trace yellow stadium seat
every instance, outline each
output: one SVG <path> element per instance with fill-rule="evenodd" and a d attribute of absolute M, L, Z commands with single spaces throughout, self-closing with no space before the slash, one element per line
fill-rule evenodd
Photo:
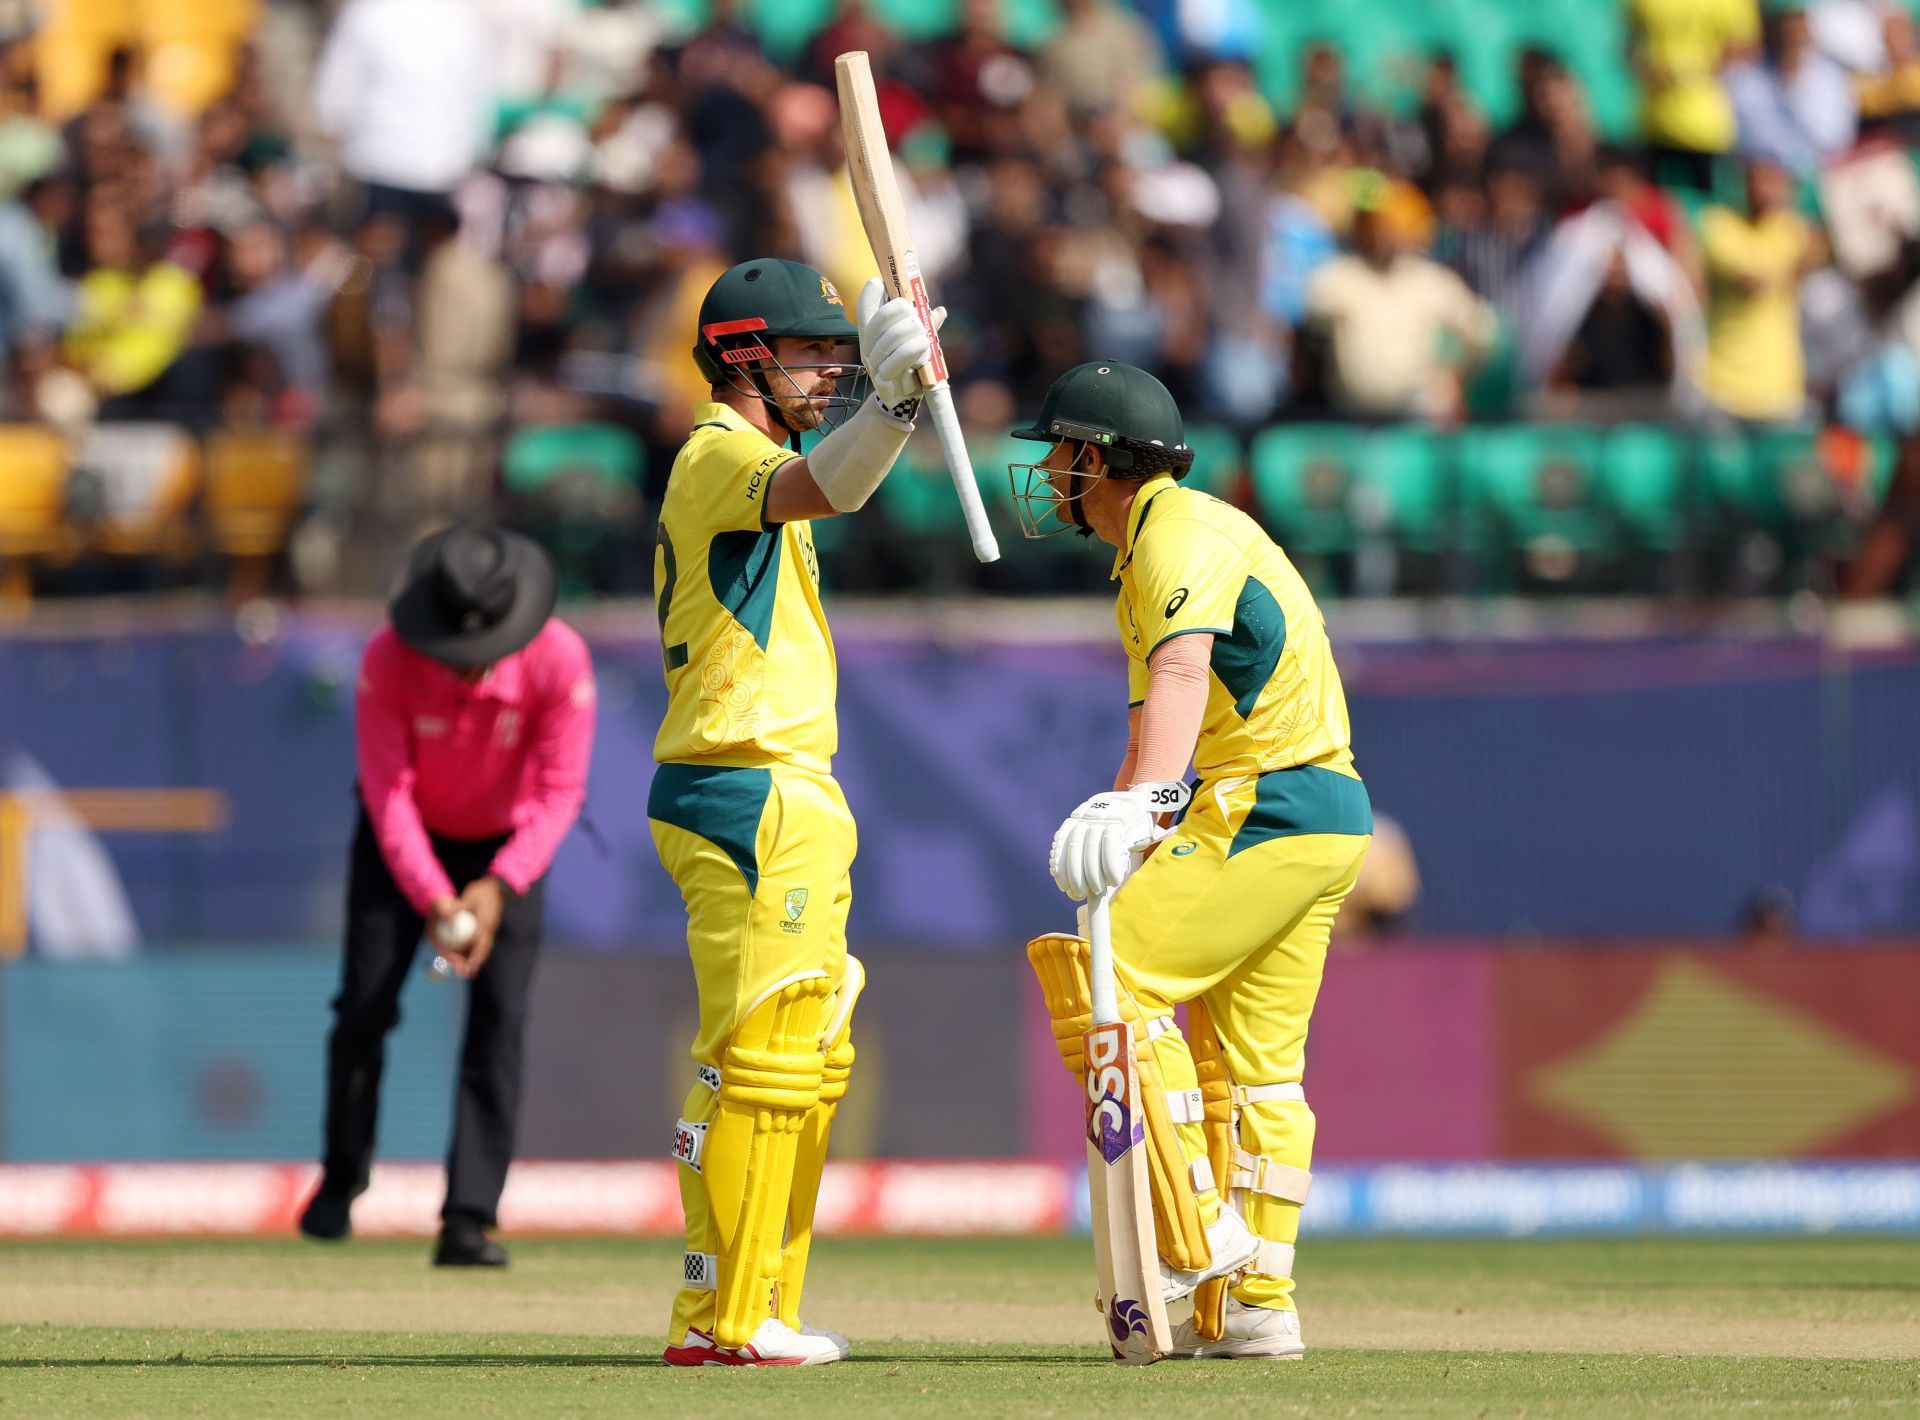
<path fill-rule="evenodd" d="M 66 119 L 86 109 L 100 96 L 105 84 L 110 53 L 115 47 L 114 40 L 89 33 L 74 32 L 39 37 L 36 42 L 35 63 L 42 112 L 53 119 Z"/>
<path fill-rule="evenodd" d="M 40 0 L 40 37 L 78 35 L 92 36 L 108 45 L 134 43 L 142 29 L 140 10 L 143 0 Z"/>
<path fill-rule="evenodd" d="M 301 441 L 286 435 L 262 431 L 223 431 L 212 436 L 206 445 L 204 505 L 208 532 L 215 551 L 239 559 L 265 559 L 280 551 L 300 509 L 308 474 L 307 452 Z"/>
<path fill-rule="evenodd" d="M 178 113 L 197 115 L 232 92 L 237 72 L 238 53 L 233 42 L 223 37 L 198 37 L 172 40 L 152 46 L 146 54 L 147 87 L 161 105 Z"/>
<path fill-rule="evenodd" d="M 257 21 L 259 7 L 255 0 L 142 0 L 140 7 L 141 29 L 148 45 L 156 47 L 176 41 L 198 39 L 220 39 L 231 45 L 243 41 L 253 30 Z"/>
<path fill-rule="evenodd" d="M 30 560 L 66 552 L 71 541 L 64 515 L 69 468 L 64 441 L 53 430 L 38 425 L 0 426 L 0 600 L 22 601 L 31 595 Z"/>

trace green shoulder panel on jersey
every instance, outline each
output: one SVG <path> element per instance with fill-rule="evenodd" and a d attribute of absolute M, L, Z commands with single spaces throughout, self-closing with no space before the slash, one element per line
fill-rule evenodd
<path fill-rule="evenodd" d="M 759 874 L 756 849 L 757 829 L 771 789 L 771 772 L 765 768 L 698 765 L 671 762 L 658 765 L 650 788 L 647 810 L 649 817 L 705 839 L 726 853 L 743 874 L 749 894 L 756 892 Z"/>
<path fill-rule="evenodd" d="M 783 535 L 778 526 L 763 532 L 725 532 L 714 535 L 708 549 L 708 575 L 714 598 L 752 635 L 763 651 L 767 648 L 771 630 L 782 557 Z"/>
<path fill-rule="evenodd" d="M 1263 773 L 1257 782 L 1255 802 L 1229 846 L 1228 857 L 1276 838 L 1314 834 L 1366 836 L 1373 832 L 1373 816 L 1368 792 L 1362 780 L 1317 766 L 1300 766 Z"/>
<path fill-rule="evenodd" d="M 1237 600 L 1232 634 L 1215 639 L 1210 660 L 1212 670 L 1234 698 L 1234 708 L 1243 720 L 1249 716 L 1275 671 L 1286 645 L 1286 628 L 1283 610 L 1269 589 L 1255 577 L 1248 576 Z"/>

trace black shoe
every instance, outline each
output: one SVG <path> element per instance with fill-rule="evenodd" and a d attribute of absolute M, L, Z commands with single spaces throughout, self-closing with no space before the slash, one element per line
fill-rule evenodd
<path fill-rule="evenodd" d="M 509 1261 L 508 1254 L 502 1246 L 487 1235 L 478 1221 L 467 1217 L 457 1216 L 444 1220 L 433 1258 L 433 1265 L 437 1267 L 482 1267 L 505 1268 Z"/>
<path fill-rule="evenodd" d="M 349 1193 L 322 1186 L 308 1203 L 299 1220 L 299 1231 L 307 1237 L 324 1241 L 343 1241 L 351 1236 L 350 1212 L 352 1197 Z"/>

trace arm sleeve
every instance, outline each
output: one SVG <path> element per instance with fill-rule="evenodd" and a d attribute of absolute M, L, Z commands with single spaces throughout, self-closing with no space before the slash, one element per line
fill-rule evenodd
<path fill-rule="evenodd" d="M 435 900 L 455 895 L 451 881 L 436 857 L 413 796 L 415 778 L 406 708 L 401 690 L 405 673 L 402 647 L 390 629 L 384 629 L 368 644 L 356 689 L 355 738 L 360 791 L 383 857 L 399 888 L 418 911 L 427 916 Z"/>
<path fill-rule="evenodd" d="M 513 833 L 496 855 L 489 870 L 521 894 L 547 872 L 557 848 L 576 819 L 584 800 L 595 727 L 596 691 L 590 656 L 583 642 L 568 629 L 564 637 L 564 652 L 551 668 L 551 680 L 545 684 L 530 750 L 525 793 L 515 808 Z"/>
<path fill-rule="evenodd" d="M 773 444 L 757 431 L 728 429 L 711 435 L 683 471 L 688 480 L 684 493 L 698 523 L 709 532 L 766 530 L 765 501 L 774 470 L 798 456 L 792 450 Z"/>
<path fill-rule="evenodd" d="M 1159 648 L 1171 638 L 1203 632 L 1229 636 L 1233 629 L 1238 598 L 1245 581 L 1245 561 L 1236 546 L 1222 533 L 1193 518 L 1171 518 L 1152 522 L 1136 541 L 1133 560 L 1134 609 L 1146 662 L 1151 665 Z"/>
<path fill-rule="evenodd" d="M 1165 641 L 1150 659 L 1150 680 L 1144 705 L 1137 715 L 1138 739 L 1130 783 L 1182 780 L 1193 757 L 1204 718 L 1209 689 L 1212 634 L 1179 635 Z"/>

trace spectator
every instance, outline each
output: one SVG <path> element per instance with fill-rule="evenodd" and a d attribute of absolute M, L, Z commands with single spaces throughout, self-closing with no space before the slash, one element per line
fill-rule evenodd
<path fill-rule="evenodd" d="M 1424 256 L 1406 250 L 1384 210 L 1384 184 L 1378 174 L 1363 174 L 1353 231 L 1353 252 L 1336 257 L 1317 270 L 1308 287 L 1306 315 L 1325 330 L 1330 361 L 1329 393 L 1336 408 L 1345 414 L 1378 419 L 1417 417 L 1444 423 L 1459 418 L 1464 374 L 1493 347 L 1498 317 L 1453 272 Z M 1444 347 L 1449 339 L 1458 344 L 1460 354 L 1450 358 Z"/>
<path fill-rule="evenodd" d="M 932 73 L 930 95 L 937 115 L 951 137 L 955 162 L 966 164 L 982 161 L 1003 145 L 997 131 L 1005 128 L 1034 85 L 1033 63 L 1005 39 L 1000 0 L 963 0 L 958 34 L 932 45 L 929 56 Z"/>
<path fill-rule="evenodd" d="M 1487 179 L 1487 219 L 1485 225 L 1459 230 L 1448 245 L 1445 260 L 1474 293 L 1510 315 L 1518 302 L 1521 272 L 1537 252 L 1549 229 L 1540 180 L 1530 172 L 1518 167 L 1494 169 Z"/>
<path fill-rule="evenodd" d="M 1135 12 L 1112 0 L 1061 0 L 1062 24 L 1041 55 L 1042 81 L 1062 96 L 1071 108 L 1084 112 L 1099 112 L 1118 106 L 1131 109 L 1139 104 L 1162 69 L 1155 36 Z"/>
<path fill-rule="evenodd" d="M 1647 233 L 1677 262 L 1697 295 L 1705 291 L 1697 241 L 1685 212 L 1668 192 L 1649 181 L 1639 158 L 1625 149 L 1605 144 L 1597 152 L 1595 170 L 1595 195 L 1598 200 L 1613 203 Z"/>
<path fill-rule="evenodd" d="M 504 410 L 503 382 L 514 352 L 515 289 L 504 265 L 458 237 L 455 219 L 446 214 L 424 216 L 419 231 L 424 265 L 416 287 L 392 286 L 380 314 L 381 390 L 375 413 L 377 427 L 386 438 L 401 442 L 406 459 L 404 477 L 388 492 L 391 501 L 429 527 L 484 513 L 492 460 L 486 437 Z"/>
<path fill-rule="evenodd" d="M 1518 65 L 1523 106 L 1519 119 L 1491 146 L 1490 169 L 1529 175 L 1556 209 L 1563 205 L 1569 193 L 1581 190 L 1589 179 L 1596 152 L 1596 139 L 1579 82 L 1559 59 L 1540 49 L 1530 48 L 1522 52 Z"/>
<path fill-rule="evenodd" d="M 1694 285 L 1673 255 L 1654 238 L 1626 203 L 1604 199 L 1558 223 L 1530 269 L 1518 337 L 1517 373 L 1524 389 L 1546 388 L 1546 410 L 1565 416 L 1577 401 L 1579 414 L 1595 418 L 1660 417 L 1694 412 L 1706 339 Z"/>
<path fill-rule="evenodd" d="M 305 260 L 297 265 L 288 235 L 268 220 L 253 220 L 232 235 L 228 256 L 228 275 L 235 298 L 225 312 L 226 331 L 233 340 L 264 355 L 269 363 L 261 393 L 269 406 L 265 417 L 280 427 L 307 429 L 322 413 L 328 390 L 327 352 L 321 335 L 321 322 L 328 305 L 358 263 L 341 244 L 316 232 Z"/>
<path fill-rule="evenodd" d="M 1550 408 L 1558 415 L 1595 421 L 1618 419 L 1656 419 L 1671 413 L 1667 395 L 1677 369 L 1672 332 L 1663 308 L 1641 297 L 1633 285 L 1624 253 L 1617 251 L 1608 265 L 1597 295 L 1547 381 Z"/>
<path fill-rule="evenodd" d="M 205 416 L 210 395 L 190 354 L 190 344 L 202 304 L 201 284 L 186 270 L 162 255 L 160 234 L 139 235 L 126 208 L 109 194 L 96 193 L 88 205 L 85 222 L 88 269 L 78 282 L 76 317 L 65 338 L 65 355 L 88 380 L 100 401 L 102 417 L 170 417 L 194 421 Z"/>
<path fill-rule="evenodd" d="M 1920 141 L 1920 51 L 1913 18 L 1904 9 L 1895 8 L 1886 15 L 1884 23 L 1884 46 L 1887 62 L 1884 70 L 1858 76 L 1854 81 L 1863 136 L 1886 133 L 1905 143 Z"/>
<path fill-rule="evenodd" d="M 1645 136 L 1654 151 L 1658 179 L 1706 192 L 1713 186 L 1713 159 L 1732 150 L 1736 134 L 1733 110 L 1722 83 L 1721 72 L 1728 61 L 1759 42 L 1759 19 L 1756 0 L 1630 0 L 1632 56 L 1643 90 L 1642 122 Z"/>
<path fill-rule="evenodd" d="M 1711 206 L 1702 217 L 1702 245 L 1709 284 L 1707 394 L 1716 411 L 1735 420 L 1763 424 L 1795 421 L 1803 415 L 1806 401 L 1805 365 L 1798 322 L 1797 294 L 1801 278 L 1817 263 L 1821 245 L 1815 233 L 1791 206 L 1792 178 L 1784 168 L 1761 159 L 1746 163 L 1747 203 L 1744 211 Z"/>
<path fill-rule="evenodd" d="M 330 31 L 316 74 L 313 101 L 321 126 L 338 141 L 341 167 L 364 188 L 368 217 L 394 217 L 404 224 L 448 210 L 452 193 L 484 155 L 493 117 L 495 58 L 489 31 L 473 0 L 347 0 Z"/>
<path fill-rule="evenodd" d="M 1736 117 L 1738 149 L 1742 155 L 1780 164 L 1803 178 L 1815 175 L 1822 164 L 1844 153 L 1855 141 L 1858 117 L 1854 92 L 1841 66 L 1814 48 L 1804 10 L 1796 8 L 1770 10 L 1766 18 L 1764 57 L 1736 64 L 1727 74 L 1726 86 Z"/>
<path fill-rule="evenodd" d="M 52 345 L 71 320 L 75 309 L 75 290 L 58 269 L 55 236 L 73 207 L 71 186 L 61 174 L 51 173 L 29 181 L 12 199 L 0 205 L 0 361 L 16 360 L 24 350 L 38 350 Z"/>

